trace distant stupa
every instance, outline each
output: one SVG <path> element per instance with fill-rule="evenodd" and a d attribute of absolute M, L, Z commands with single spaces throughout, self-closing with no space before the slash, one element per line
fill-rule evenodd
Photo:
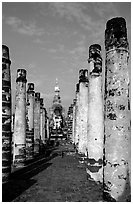
<path fill-rule="evenodd" d="M 50 115 L 49 119 L 50 123 L 50 130 L 51 140 L 57 139 L 60 134 L 61 138 L 63 136 L 62 129 L 64 126 L 64 109 L 61 103 L 60 90 L 58 79 L 56 77 L 56 83 L 54 89 L 54 94 L 53 103 L 50 109 L 49 110 Z"/>
<path fill-rule="evenodd" d="M 60 105 L 61 101 L 60 94 L 60 90 L 58 82 L 58 80 L 56 77 L 56 84 L 54 89 L 55 91 L 55 95 L 53 100 L 53 104 L 58 104 L 59 103 Z"/>

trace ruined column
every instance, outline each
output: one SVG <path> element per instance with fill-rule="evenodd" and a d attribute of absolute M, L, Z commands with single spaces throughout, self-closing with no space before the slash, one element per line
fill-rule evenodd
<path fill-rule="evenodd" d="M 112 19 L 108 21 L 106 25 L 105 38 L 106 60 L 105 69 L 105 155 L 104 178 L 104 197 L 107 199 L 113 198 L 116 201 L 129 201 L 128 198 L 130 194 L 130 172 L 131 174 L 130 163 L 131 156 L 130 152 L 131 150 L 130 121 L 130 113 L 129 90 L 129 80 L 128 69 L 129 47 L 127 37 L 127 32 L 125 19 L 120 17 Z"/>
<path fill-rule="evenodd" d="M 43 147 L 43 146 L 45 143 L 45 110 L 43 106 L 44 106 L 43 102 L 43 98 L 40 98 L 40 137 L 42 138 L 40 138 L 42 149 Z"/>
<path fill-rule="evenodd" d="M 42 139 L 44 145 L 46 142 L 46 118 L 45 120 L 46 116 L 46 110 L 43 106 L 42 120 L 43 118 L 42 123 Z"/>
<path fill-rule="evenodd" d="M 36 94 L 35 92 L 35 96 L 34 111 L 34 155 L 38 155 L 39 154 L 40 144 L 40 94 L 38 91 Z"/>
<path fill-rule="evenodd" d="M 42 135 L 43 123 L 43 119 L 42 115 L 43 111 L 43 98 L 40 98 L 40 142 L 42 142 Z"/>
<path fill-rule="evenodd" d="M 47 139 L 49 139 L 49 135 L 50 137 L 49 132 L 49 118 L 47 116 L 46 130 L 47 128 Z"/>
<path fill-rule="evenodd" d="M 75 119 L 76 113 L 76 99 L 74 99 L 73 102 L 73 117 L 72 130 L 72 140 L 73 144 L 74 142 L 75 138 L 74 140 L 75 136 L 75 123 L 76 117 Z"/>
<path fill-rule="evenodd" d="M 27 94 L 27 122 L 26 126 L 27 124 L 26 133 L 26 159 L 32 159 L 34 155 L 34 84 L 32 83 L 28 83 Z"/>
<path fill-rule="evenodd" d="M 10 67 L 11 63 L 9 55 L 9 49 L 6 45 L 2 45 L 2 182 L 4 183 L 8 181 L 11 171 L 11 137 L 12 139 L 11 130 L 11 82 L 10 71 Z"/>
<path fill-rule="evenodd" d="M 13 138 L 14 136 L 13 154 L 13 165 L 16 167 L 22 167 L 25 165 L 26 153 L 26 81 L 27 83 L 26 76 L 26 70 L 24 69 L 19 69 L 17 70 L 16 89 L 15 108 L 15 114 L 14 129 L 14 133 Z"/>
<path fill-rule="evenodd" d="M 45 109 L 45 142 L 46 144 L 48 140 L 47 131 L 47 116 L 48 118 L 47 114 L 48 116 L 47 111 L 45 107 L 44 111 Z"/>
<path fill-rule="evenodd" d="M 68 120 L 67 118 L 68 122 L 67 126 L 69 127 L 67 127 L 68 129 L 68 137 L 72 142 L 72 130 L 73 116 L 73 105 L 72 103 L 69 107 L 67 115 Z"/>
<path fill-rule="evenodd" d="M 45 127 L 44 132 L 45 130 L 44 136 L 45 134 L 45 145 L 47 142 L 47 112 L 46 108 L 44 108 L 45 120 Z"/>
<path fill-rule="evenodd" d="M 78 152 L 82 154 L 87 154 L 87 126 L 88 110 L 88 71 L 87 69 L 83 69 L 79 71 L 79 137 Z"/>
<path fill-rule="evenodd" d="M 89 92 L 88 113 L 88 161 L 87 172 L 89 173 L 90 177 L 96 181 L 103 183 L 103 149 L 104 129 L 104 120 L 103 105 L 102 84 L 102 65 L 101 50 L 101 46 L 97 44 L 94 44 L 89 47 L 89 57 L 88 61 L 89 65 Z"/>
<path fill-rule="evenodd" d="M 75 110 L 76 108 L 75 113 L 75 135 L 74 142 L 76 146 L 78 146 L 79 136 L 79 84 L 80 83 L 76 84 L 76 105 Z"/>

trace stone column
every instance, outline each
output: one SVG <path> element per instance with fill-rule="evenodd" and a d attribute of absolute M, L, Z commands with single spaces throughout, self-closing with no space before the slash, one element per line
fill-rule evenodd
<path fill-rule="evenodd" d="M 35 97 L 34 110 L 34 155 L 39 155 L 40 143 L 40 93 L 36 92 L 38 93 L 35 93 Z"/>
<path fill-rule="evenodd" d="M 47 131 L 46 127 L 47 123 L 47 118 L 46 120 L 47 116 L 47 112 L 45 107 L 44 110 L 44 116 L 45 114 L 44 120 L 45 126 L 44 130 L 45 140 L 45 145 L 47 142 Z"/>
<path fill-rule="evenodd" d="M 67 126 L 69 127 L 67 127 L 68 129 L 68 137 L 72 142 L 72 129 L 73 115 L 73 104 L 71 104 L 68 110 L 67 116 L 68 120 L 67 118 L 68 122 Z"/>
<path fill-rule="evenodd" d="M 13 164 L 16 168 L 18 167 L 22 167 L 25 165 L 26 153 L 26 81 L 27 83 L 26 76 L 26 70 L 24 69 L 19 69 L 17 70 L 16 89 L 15 108 L 15 114 L 14 129 L 14 133 L 13 138 L 14 136 L 13 160 Z"/>
<path fill-rule="evenodd" d="M 41 143 L 42 149 L 43 151 L 43 146 L 45 143 L 45 110 L 43 106 L 44 106 L 43 102 L 43 98 L 40 98 L 40 131 Z"/>
<path fill-rule="evenodd" d="M 103 149 L 104 129 L 104 120 L 103 105 L 102 84 L 102 65 L 101 50 L 101 46 L 97 44 L 94 44 L 90 46 L 89 51 L 89 61 L 88 59 L 89 67 L 89 92 L 88 113 L 88 161 L 87 172 L 89 173 L 90 177 L 96 181 L 103 183 Z"/>
<path fill-rule="evenodd" d="M 75 123 L 76 117 L 75 119 L 76 113 L 76 99 L 74 99 L 73 102 L 73 117 L 72 130 L 72 140 L 74 144 L 75 138 Z"/>
<path fill-rule="evenodd" d="M 49 118 L 47 116 L 46 130 L 47 128 L 47 139 L 49 139 Z"/>
<path fill-rule="evenodd" d="M 45 121 L 46 115 L 46 110 L 47 109 L 43 108 L 43 117 L 42 115 L 43 119 L 43 123 L 42 136 L 43 144 L 46 144 L 46 119 Z"/>
<path fill-rule="evenodd" d="M 9 49 L 6 45 L 2 45 L 2 182 L 4 183 L 8 181 L 11 171 L 11 137 L 12 139 L 11 130 L 11 82 L 10 71 L 10 67 L 11 63 L 9 55 Z"/>
<path fill-rule="evenodd" d="M 48 140 L 47 131 L 47 110 L 45 108 L 45 140 L 46 144 Z"/>
<path fill-rule="evenodd" d="M 42 143 L 42 136 L 43 122 L 43 116 L 42 118 L 43 110 L 43 98 L 40 98 L 40 139 Z"/>
<path fill-rule="evenodd" d="M 87 69 L 83 69 L 79 71 L 79 137 L 78 152 L 82 154 L 87 154 L 87 126 L 88 110 L 88 71 Z"/>
<path fill-rule="evenodd" d="M 107 199 L 112 198 L 116 201 L 126 201 L 130 194 L 130 165 L 131 153 L 130 155 L 131 147 L 130 122 L 130 113 L 129 90 L 129 78 L 128 69 L 129 47 L 127 37 L 126 23 L 124 18 L 118 17 L 119 18 L 114 18 L 108 21 L 106 25 L 105 38 L 106 59 L 105 76 L 105 155 L 104 178 L 104 197 Z"/>
<path fill-rule="evenodd" d="M 26 137 L 26 159 L 32 159 L 34 155 L 34 84 L 32 83 L 28 83 L 27 94 L 27 122 L 26 126 L 27 124 Z"/>
<path fill-rule="evenodd" d="M 80 83 L 76 84 L 76 106 L 75 110 L 76 108 L 75 113 L 75 135 L 74 142 L 77 148 L 78 144 L 79 138 L 79 84 Z"/>

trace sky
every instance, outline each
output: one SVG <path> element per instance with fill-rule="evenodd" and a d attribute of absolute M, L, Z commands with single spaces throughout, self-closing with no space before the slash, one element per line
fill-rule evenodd
<path fill-rule="evenodd" d="M 51 107 L 54 95 L 54 89 L 56 78 L 58 78 L 60 89 L 60 93 L 62 104 L 67 112 L 68 108 L 72 102 L 75 96 L 76 84 L 78 81 L 78 74 L 80 69 L 84 68 L 88 68 L 88 50 L 90 45 L 97 43 L 102 46 L 102 57 L 105 58 L 104 39 L 105 28 L 108 20 L 112 18 L 121 16 L 125 18 L 127 26 L 129 45 L 131 41 L 131 2 L 54 2 L 2 2 L 2 43 L 8 46 L 10 50 L 11 66 L 12 97 L 13 101 L 13 111 L 15 106 L 14 102 L 15 100 L 16 78 L 17 68 L 23 68 L 27 70 L 27 83 L 31 82 L 35 84 L 35 91 L 41 93 L 41 97 L 44 98 L 45 107 L 48 109 Z M 104 66 L 104 60 L 103 62 L 103 68 Z"/>

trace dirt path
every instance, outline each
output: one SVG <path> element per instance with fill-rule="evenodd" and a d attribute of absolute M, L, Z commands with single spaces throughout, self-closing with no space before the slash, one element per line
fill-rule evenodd
<path fill-rule="evenodd" d="M 16 198 L 11 201 L 18 202 L 67 202 L 65 201 L 72 202 L 85 202 L 89 201 L 94 202 L 102 201 L 102 186 L 94 182 L 87 179 L 85 168 L 86 167 L 79 163 L 78 156 L 71 154 L 65 153 L 62 159 L 61 154 L 46 162 L 41 164 L 37 169 L 33 170 L 37 173 L 30 172 L 24 175 L 19 179 L 16 178 L 16 181 L 14 181 L 14 185 L 10 183 L 10 190 L 14 188 L 12 192 L 16 193 L 15 190 L 18 184 L 18 194 L 16 194 Z M 12 197 L 13 199 L 13 194 L 12 196 L 10 192 L 10 202 Z M 12 186 L 16 185 L 16 187 Z"/>

